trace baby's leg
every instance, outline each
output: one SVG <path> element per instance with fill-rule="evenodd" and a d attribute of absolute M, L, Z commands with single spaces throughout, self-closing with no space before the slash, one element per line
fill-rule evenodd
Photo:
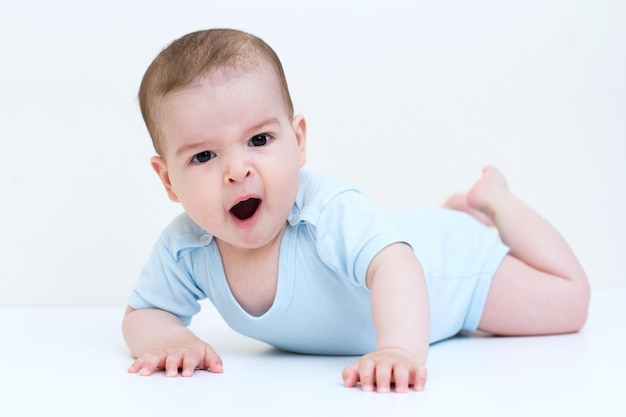
<path fill-rule="evenodd" d="M 558 232 L 546 221 L 529 207 L 509 192 L 504 177 L 496 168 L 488 167 L 483 171 L 483 175 L 466 196 L 464 204 L 458 198 L 447 206 L 465 211 L 475 216 L 484 215 L 496 226 L 503 242 L 509 246 L 510 254 L 506 256 L 493 279 L 479 326 L 482 331 L 502 335 L 524 335 L 562 333 L 578 331 L 586 321 L 589 298 L 589 287 L 585 273 L 568 245 Z"/>

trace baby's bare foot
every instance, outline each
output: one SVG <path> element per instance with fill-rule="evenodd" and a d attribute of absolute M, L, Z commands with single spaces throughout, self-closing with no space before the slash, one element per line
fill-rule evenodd
<path fill-rule="evenodd" d="M 468 198 L 467 194 L 459 194 L 461 193 L 452 195 L 444 204 L 443 207 L 454 210 L 464 212 L 470 215 L 482 223 L 489 227 L 495 226 L 489 217 L 482 212 L 470 206 L 468 202 Z"/>
<path fill-rule="evenodd" d="M 489 166 L 484 168 L 481 177 L 470 190 L 467 196 L 467 203 L 470 207 L 483 213 L 493 221 L 495 214 L 495 207 L 498 201 L 503 195 L 508 194 L 508 187 L 505 178 L 497 168 Z"/>
<path fill-rule="evenodd" d="M 488 226 L 494 226 L 495 211 L 495 207 L 501 196 L 508 194 L 508 187 L 504 177 L 496 167 L 485 167 L 481 177 L 470 190 L 468 194 L 454 194 L 444 203 L 443 207 L 468 213 L 482 223 Z"/>

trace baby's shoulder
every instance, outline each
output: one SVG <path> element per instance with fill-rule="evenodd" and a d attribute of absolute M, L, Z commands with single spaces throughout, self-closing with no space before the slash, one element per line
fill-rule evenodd
<path fill-rule="evenodd" d="M 196 248 L 206 246 L 213 240 L 213 236 L 199 226 L 189 217 L 187 213 L 183 212 L 172 220 L 163 230 L 160 236 L 159 241 L 173 257 L 178 258 L 184 253 Z"/>
<path fill-rule="evenodd" d="M 300 185 L 294 206 L 289 221 L 292 224 L 302 221 L 315 224 L 321 215 L 325 212 L 330 211 L 343 210 L 351 206 L 353 201 L 358 205 L 367 204 L 367 199 L 357 188 L 346 183 L 336 178 L 315 172 L 306 170 L 302 170 L 300 176 Z"/>
<path fill-rule="evenodd" d="M 302 207 L 313 204 L 323 206 L 341 194 L 348 192 L 361 193 L 357 188 L 342 181 L 334 177 L 316 172 L 306 170 L 302 170 L 300 176 L 300 186 L 296 202 L 296 204 L 300 204 Z"/>

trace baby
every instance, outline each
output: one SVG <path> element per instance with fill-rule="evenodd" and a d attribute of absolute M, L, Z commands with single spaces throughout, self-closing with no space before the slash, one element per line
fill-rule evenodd
<path fill-rule="evenodd" d="M 498 169 L 488 167 L 468 194 L 450 197 L 444 208 L 381 212 L 355 188 L 331 178 L 303 169 L 306 159 L 306 124 L 303 115 L 295 115 L 282 66 L 275 52 L 260 38 L 235 30 L 219 29 L 191 33 L 172 43 L 156 57 L 144 75 L 139 94 L 140 106 L 157 153 L 150 161 L 171 200 L 180 203 L 185 211 L 164 230 L 132 294 L 123 322 L 123 333 L 135 360 L 128 371 L 146 376 L 163 369 L 167 376 L 191 376 L 196 368 L 223 373 L 222 361 L 215 351 L 186 327 L 200 309 L 198 301 L 208 297 L 228 324 L 237 331 L 286 351 L 327 355 L 363 355 L 345 368 L 342 375 L 345 385 L 378 392 L 423 390 L 427 379 L 426 364 L 429 344 L 465 331 L 479 330 L 498 335 L 537 335 L 579 331 L 586 320 L 590 290 L 584 271 L 565 241 L 553 227 L 511 193 Z"/>

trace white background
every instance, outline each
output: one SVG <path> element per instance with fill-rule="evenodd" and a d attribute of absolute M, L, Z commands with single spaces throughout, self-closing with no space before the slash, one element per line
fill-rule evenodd
<path fill-rule="evenodd" d="M 470 187 L 484 164 L 497 164 L 508 177 L 511 189 L 554 223 L 576 250 L 594 285 L 626 283 L 626 1 L 531 0 L 520 2 L 447 0 L 438 2 L 416 1 L 171 1 L 0 0 L 0 305 L 123 305 L 159 232 L 181 208 L 168 201 L 148 162 L 153 150 L 138 110 L 136 94 L 144 70 L 164 45 L 190 31 L 213 27 L 233 27 L 255 33 L 273 46 L 283 61 L 297 112 L 305 114 L 309 127 L 309 168 L 326 171 L 357 185 L 384 208 L 439 205 L 450 193 Z"/>

